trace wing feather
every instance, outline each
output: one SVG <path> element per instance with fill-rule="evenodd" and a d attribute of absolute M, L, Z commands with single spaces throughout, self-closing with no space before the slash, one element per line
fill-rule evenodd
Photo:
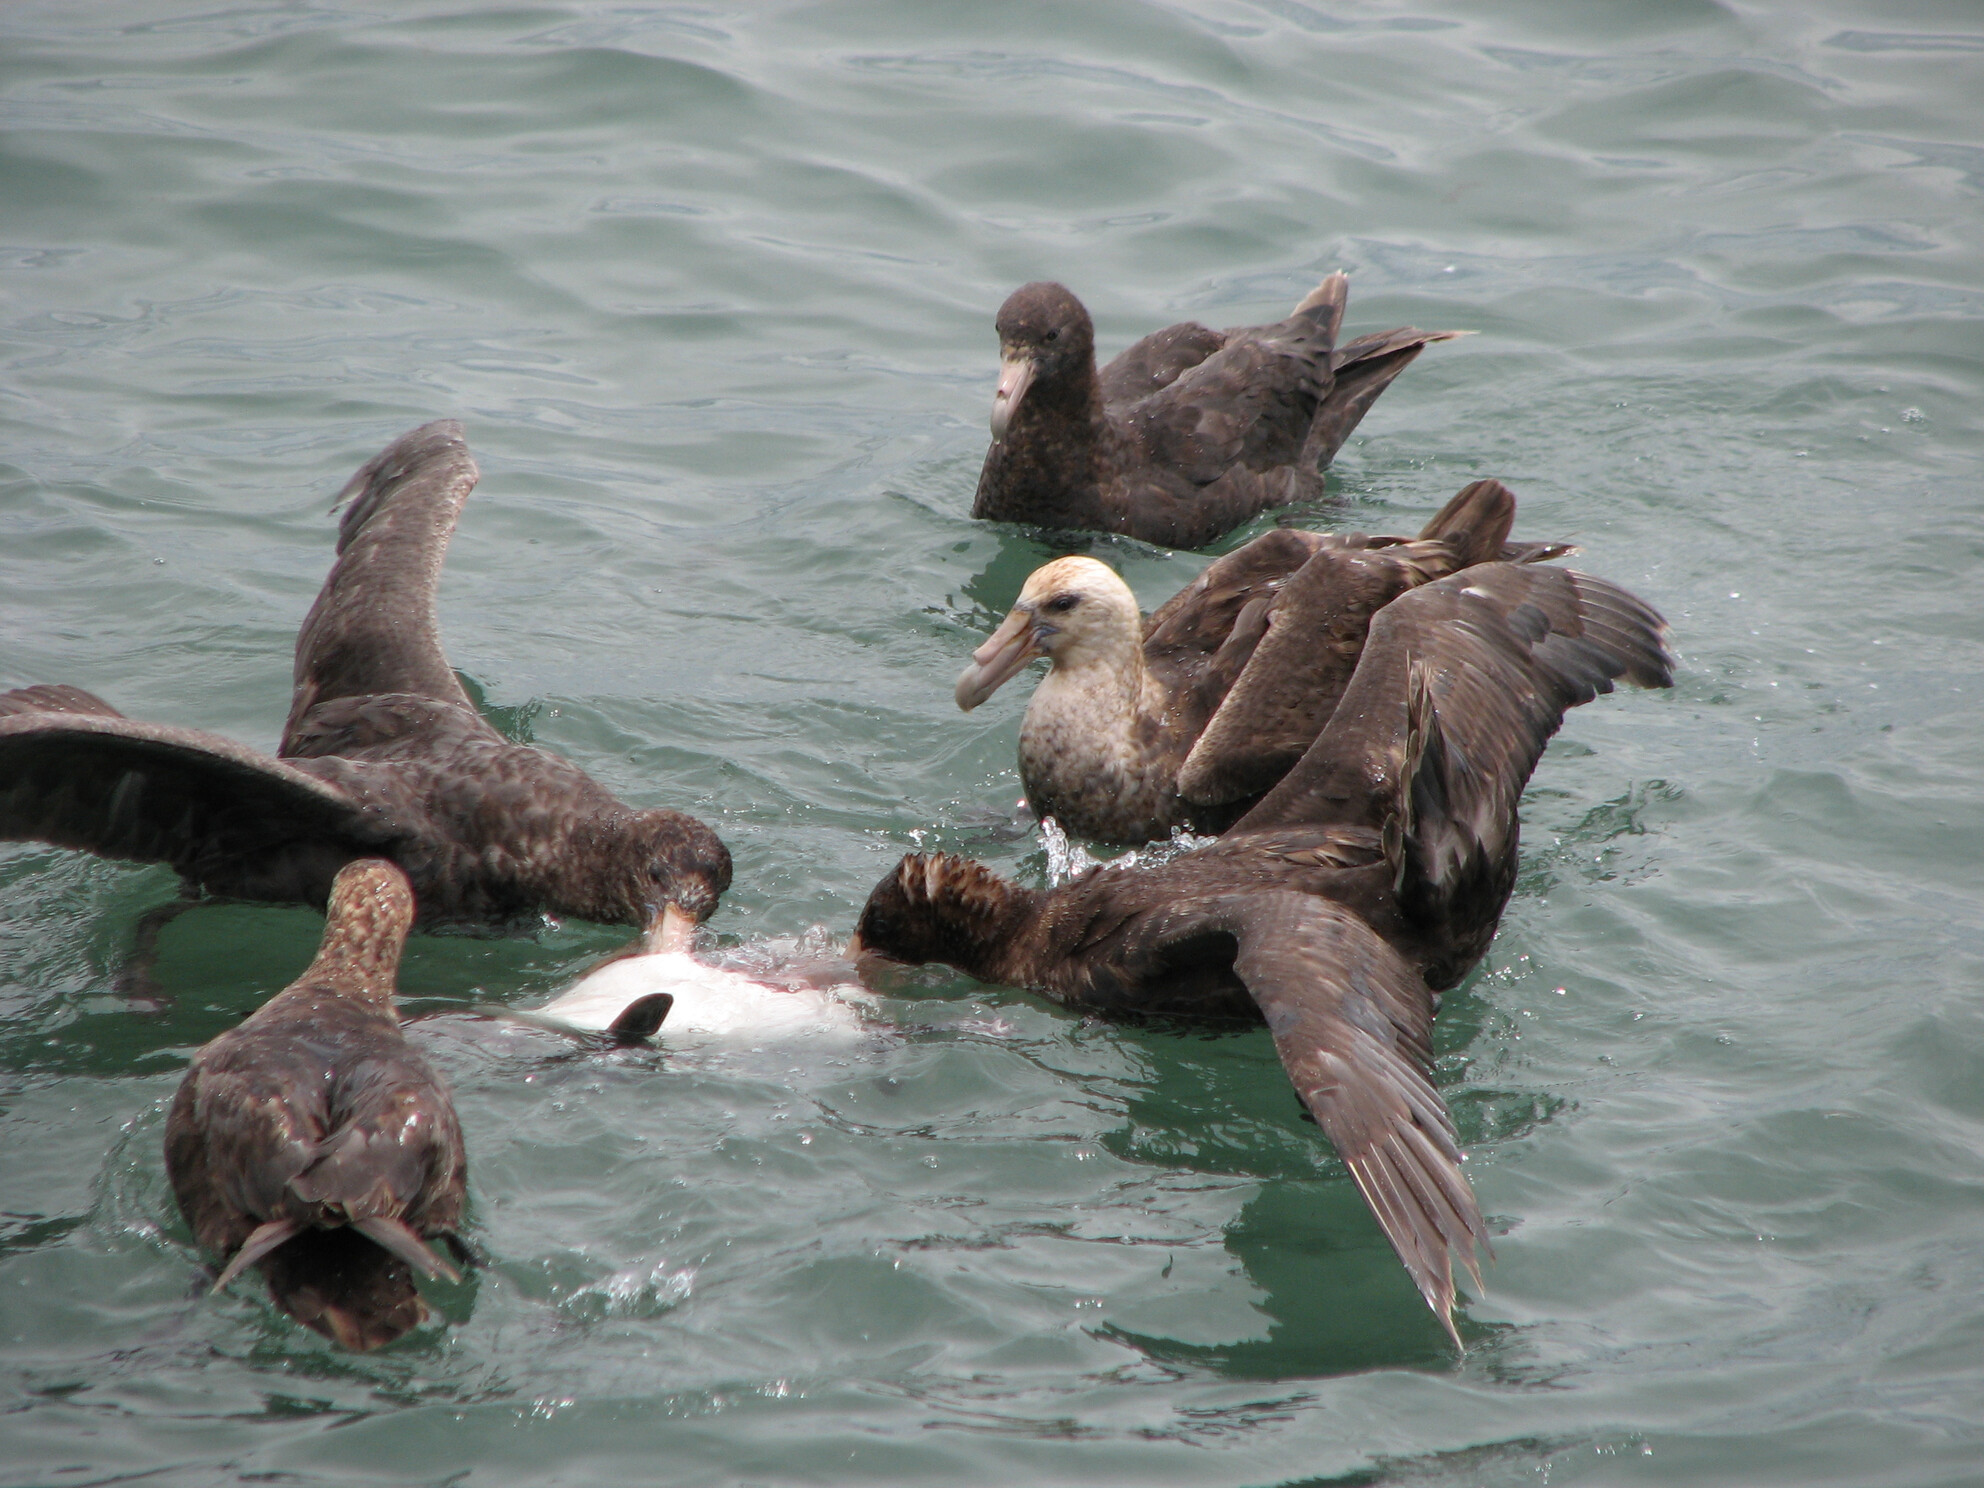
<path fill-rule="evenodd" d="M 340 494 L 347 504 L 340 525 L 337 559 L 297 638 L 292 708 L 284 733 L 283 753 L 307 714 L 320 703 L 344 697 L 406 692 L 471 707 L 447 660 L 440 641 L 435 600 L 443 561 L 460 509 L 480 475 L 457 421 L 440 420 L 409 432 L 358 471 Z"/>
<path fill-rule="evenodd" d="M 1297 462 L 1301 468 L 1319 470 L 1331 463 L 1333 456 L 1382 393 L 1428 344 L 1454 339 L 1468 332 L 1424 332 L 1408 326 L 1360 337 L 1334 351 L 1331 359 L 1334 373 L 1330 389 L 1318 407 Z"/>
<path fill-rule="evenodd" d="M 1304 1103 L 1349 1169 L 1381 1228 L 1428 1305 L 1459 1346 L 1452 1319 L 1455 1256 L 1479 1282 L 1475 1248 L 1486 1243 L 1485 1226 L 1461 1163 L 1453 1121 L 1429 1076 L 1434 993 L 1404 960 L 1355 914 L 1332 902 L 1288 889 L 1227 894 L 1154 922 L 1151 941 L 1142 950 L 1150 967 L 1193 962 L 1196 950 L 1215 936 L 1235 947 L 1232 965 L 1268 1024 L 1284 1067 Z"/>
<path fill-rule="evenodd" d="M 1207 805 L 1236 800 L 1268 790 L 1302 756 L 1327 723 L 1356 670 L 1372 617 L 1402 593 L 1453 566 L 1447 548 L 1439 542 L 1417 542 L 1370 548 L 1322 544 L 1281 587 L 1267 615 L 1267 629 L 1181 767 L 1178 786 L 1185 799 Z"/>
<path fill-rule="evenodd" d="M 218 735 L 95 712 L 29 712 L 0 716 L 0 839 L 40 841 L 129 861 L 167 863 L 191 882 L 218 892 L 304 901 L 321 899 L 339 865 L 398 841 L 398 833 L 336 788 L 307 772 Z"/>
<path fill-rule="evenodd" d="M 1320 398 L 1330 387 L 1328 339 L 1318 337 L 1306 323 L 1290 321 L 1287 335 L 1241 334 L 1155 394 L 1124 410 L 1124 421 L 1152 463 L 1176 471 L 1188 481 L 1203 486 L 1222 478 L 1236 463 L 1257 472 L 1288 464 L 1298 457 Z"/>
<path fill-rule="evenodd" d="M 1223 347 L 1228 336 L 1193 322 L 1181 322 L 1141 338 L 1100 370 L 1099 379 L 1105 404 L 1117 405 L 1132 404 L 1164 388 Z"/>
<path fill-rule="evenodd" d="M 1673 661 L 1660 615 L 1619 586 L 1572 570 L 1494 562 L 1473 567 L 1403 595 L 1375 617 L 1356 671 L 1328 725 L 1296 766 L 1234 829 L 1235 833 L 1294 825 L 1352 825 L 1381 830 L 1405 818 L 1414 873 L 1422 890 L 1445 893 L 1484 861 L 1499 861 L 1514 850 L 1519 795 L 1566 711 L 1612 689 L 1619 678 L 1645 688 L 1671 686 Z"/>

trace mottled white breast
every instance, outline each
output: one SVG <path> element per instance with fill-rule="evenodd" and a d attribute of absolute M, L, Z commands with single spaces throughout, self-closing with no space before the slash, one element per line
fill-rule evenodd
<path fill-rule="evenodd" d="M 862 1031 L 860 1009 L 874 1001 L 865 990 L 853 985 L 788 988 L 700 962 L 684 951 L 626 956 L 600 966 L 559 997 L 535 1009 L 516 1009 L 516 1015 L 528 1021 L 581 1032 L 605 1032 L 633 1001 L 661 992 L 675 999 L 656 1037 L 666 1043 L 688 1038 L 754 1041 L 824 1035 L 847 1040 Z"/>

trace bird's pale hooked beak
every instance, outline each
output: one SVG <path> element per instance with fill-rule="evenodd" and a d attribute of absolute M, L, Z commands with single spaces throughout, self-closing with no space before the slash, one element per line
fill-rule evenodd
<path fill-rule="evenodd" d="M 959 707 L 967 713 L 983 702 L 1031 660 L 1044 654 L 1041 644 L 1042 630 L 1030 610 L 1016 607 L 988 640 L 973 653 L 972 663 L 960 674 L 954 695 Z"/>
<path fill-rule="evenodd" d="M 697 921 L 692 916 L 671 902 L 663 905 L 661 911 L 650 923 L 644 935 L 644 950 L 649 954 L 671 954 L 688 950 Z"/>
<path fill-rule="evenodd" d="M 1021 352 L 1006 349 L 1002 354 L 1000 377 L 994 399 L 990 423 L 992 438 L 995 443 L 1002 442 L 1011 419 L 1034 378 L 1036 366 L 1031 357 Z"/>

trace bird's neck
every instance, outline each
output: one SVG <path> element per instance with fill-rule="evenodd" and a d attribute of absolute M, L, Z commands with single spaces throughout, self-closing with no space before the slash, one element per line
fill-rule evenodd
<path fill-rule="evenodd" d="M 1124 750 L 1132 749 L 1141 719 L 1162 714 L 1166 700 L 1161 687 L 1145 666 L 1140 633 L 1115 635 L 1088 643 L 1079 652 L 1055 657 L 1049 672 L 1034 691 L 1023 728 L 1033 735 L 1069 732 L 1100 744 Z"/>
<path fill-rule="evenodd" d="M 602 923 L 645 924 L 651 909 L 641 901 L 645 889 L 630 882 L 630 865 L 645 861 L 645 846 L 631 841 L 639 822 L 635 813 L 616 814 L 603 812 L 575 823 L 564 846 L 565 860 L 546 876 L 541 898 L 557 912 Z"/>
<path fill-rule="evenodd" d="M 317 955 L 297 984 L 336 990 L 340 995 L 354 996 L 393 1012 L 396 990 L 396 978 L 405 942 L 405 935 L 378 934 L 375 926 L 365 922 L 329 923 Z"/>
<path fill-rule="evenodd" d="M 1036 381 L 1016 412 L 1015 423 L 1023 427 L 1030 422 L 1040 424 L 1087 425 L 1103 421 L 1105 414 L 1099 374 L 1092 354 L 1082 367 L 1067 370 L 1061 375 Z"/>

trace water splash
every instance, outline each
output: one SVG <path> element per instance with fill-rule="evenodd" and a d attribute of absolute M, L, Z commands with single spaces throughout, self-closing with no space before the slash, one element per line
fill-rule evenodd
<path fill-rule="evenodd" d="M 565 1312 L 584 1321 L 599 1321 L 609 1318 L 651 1318 L 661 1315 L 687 1300 L 693 1291 L 696 1272 L 694 1266 L 672 1271 L 664 1262 L 647 1266 L 635 1265 L 573 1291 L 560 1305 Z"/>
<path fill-rule="evenodd" d="M 1056 820 L 1050 816 L 1041 820 L 1041 833 L 1046 853 L 1049 888 L 1056 888 L 1075 881 L 1100 868 L 1115 870 L 1136 870 L 1152 868 L 1172 861 L 1185 853 L 1210 845 L 1218 839 L 1214 836 L 1193 834 L 1175 827 L 1167 840 L 1135 848 L 1113 859 L 1097 859 L 1078 843 L 1072 842 Z"/>
<path fill-rule="evenodd" d="M 1047 860 L 1047 875 L 1049 888 L 1057 888 L 1081 878 L 1101 864 L 1080 845 L 1071 841 L 1053 816 L 1044 816 L 1039 823 Z"/>

